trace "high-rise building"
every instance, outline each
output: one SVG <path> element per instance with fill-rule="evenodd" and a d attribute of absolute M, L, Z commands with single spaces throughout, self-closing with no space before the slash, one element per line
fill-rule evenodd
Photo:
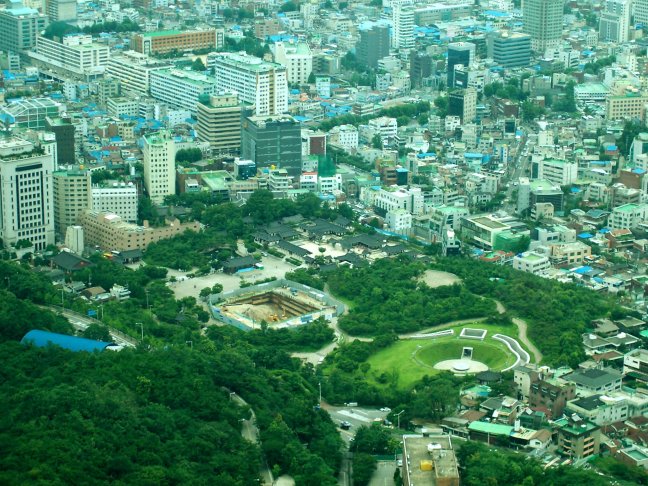
<path fill-rule="evenodd" d="M 67 118 L 51 117 L 45 117 L 45 129 L 54 133 L 56 142 L 56 166 L 63 165 L 70 165 L 76 163 L 75 134 L 75 126 L 71 123 L 71 119 Z"/>
<path fill-rule="evenodd" d="M 287 170 L 289 175 L 294 176 L 301 174 L 302 160 L 301 126 L 293 117 L 285 115 L 271 117 L 263 116 L 255 116 L 247 118 L 243 121 L 241 137 L 241 157 L 255 162 L 258 167 L 266 167 L 275 166 Z"/>
<path fill-rule="evenodd" d="M 240 152 L 241 136 L 241 126 L 242 108 L 236 94 L 230 93 L 221 93 L 214 95 L 200 97 L 197 114 L 197 131 L 199 140 L 210 143 L 211 148 L 221 153 L 236 153 Z"/>
<path fill-rule="evenodd" d="M 359 31 L 360 37 L 356 49 L 356 55 L 358 62 L 362 65 L 377 69 L 379 60 L 389 55 L 390 43 L 390 36 L 389 25 L 384 23 L 374 23 L 369 22 L 359 25 Z"/>
<path fill-rule="evenodd" d="M 44 67 L 49 75 L 64 80 L 72 78 L 82 80 L 91 80 L 103 75 L 109 60 L 110 50 L 108 46 L 94 43 L 91 35 L 80 34 L 64 36 L 61 41 L 51 40 L 41 36 L 37 37 L 35 49 L 27 53 L 35 65 Z"/>
<path fill-rule="evenodd" d="M 447 87 L 451 88 L 455 86 L 455 66 L 461 65 L 467 67 L 473 64 L 475 60 L 476 51 L 476 47 L 473 43 L 467 42 L 448 43 L 447 70 Z"/>
<path fill-rule="evenodd" d="M 223 47 L 224 43 L 224 29 L 208 29 L 210 30 L 186 31 L 173 30 L 165 31 L 148 32 L 134 35 L 132 39 L 132 49 L 137 52 L 148 55 L 178 51 L 205 49 L 219 49 Z"/>
<path fill-rule="evenodd" d="M 414 34 L 414 8 L 411 0 L 395 0 L 392 4 L 392 21 L 393 25 L 392 36 L 392 47 L 399 49 L 409 49 L 413 48 L 415 43 Z"/>
<path fill-rule="evenodd" d="M 563 14 L 563 10 L 564 0 L 525 0 L 523 3 L 523 20 L 524 24 L 523 31 L 531 36 L 533 49 L 538 52 L 543 53 L 546 49 L 557 47 L 562 38 Z"/>
<path fill-rule="evenodd" d="M 236 93 L 240 101 L 254 105 L 256 115 L 262 116 L 283 114 L 288 110 L 288 88 L 286 68 L 278 64 L 267 62 L 254 56 L 230 53 L 219 53 L 214 59 L 214 64 L 217 92 L 229 92 Z"/>
<path fill-rule="evenodd" d="M 76 21 L 77 17 L 77 4 L 76 0 L 46 0 L 46 13 L 50 20 L 50 22 L 63 21 L 69 22 L 70 21 Z"/>
<path fill-rule="evenodd" d="M 6 247 L 16 244 L 19 240 L 29 240 L 37 251 L 44 250 L 46 246 L 54 243 L 54 225 L 52 175 L 54 171 L 54 157 L 40 146 L 24 140 L 16 139 L 0 140 L 0 237 Z"/>
<path fill-rule="evenodd" d="M 432 57 L 425 52 L 415 50 L 410 53 L 410 71 L 409 71 L 412 89 L 423 86 L 424 80 L 432 75 L 433 71 L 433 64 Z"/>
<path fill-rule="evenodd" d="M 64 239 L 68 227 L 76 225 L 79 217 L 82 212 L 91 208 L 92 203 L 91 198 L 91 175 L 89 171 L 76 169 L 67 171 L 55 171 L 53 174 L 53 189 L 54 221 L 56 233 L 60 239 Z"/>
<path fill-rule="evenodd" d="M 623 43 L 629 41 L 629 34 L 632 11 L 632 4 L 631 0 L 606 0 L 603 4 L 603 10 L 601 13 L 599 25 L 599 40 L 617 43 Z"/>
<path fill-rule="evenodd" d="M 527 34 L 512 32 L 502 32 L 492 37 L 490 43 L 491 51 L 489 55 L 497 64 L 505 68 L 528 67 L 530 63 L 531 55 L 531 37 Z"/>
<path fill-rule="evenodd" d="M 448 116 L 460 116 L 462 123 L 469 123 L 475 120 L 476 115 L 477 91 L 473 88 L 466 88 L 468 89 L 455 91 L 448 93 Z"/>
<path fill-rule="evenodd" d="M 273 47 L 275 61 L 286 68 L 288 83 L 306 84 L 313 70 L 313 56 L 308 44 L 302 42 L 294 43 L 276 42 Z"/>
<path fill-rule="evenodd" d="M 165 196 L 175 194 L 176 182 L 175 157 L 176 153 L 175 143 L 169 132 L 163 131 L 162 131 L 143 136 L 143 157 L 144 179 L 145 187 L 149 197 L 156 204 L 162 204 Z"/>
<path fill-rule="evenodd" d="M 30 50 L 36 45 L 36 39 L 40 32 L 46 28 L 48 23 L 48 17 L 38 12 L 38 10 L 24 6 L 20 0 L 10 0 L 7 8 L 0 10 L 0 50 L 17 52 Z"/>

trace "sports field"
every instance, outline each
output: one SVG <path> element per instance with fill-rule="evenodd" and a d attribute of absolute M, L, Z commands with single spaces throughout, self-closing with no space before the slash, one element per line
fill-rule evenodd
<path fill-rule="evenodd" d="M 398 376 L 398 386 L 404 388 L 411 386 L 414 382 L 426 375 L 432 375 L 440 372 L 433 368 L 435 364 L 441 361 L 460 358 L 463 347 L 473 347 L 473 360 L 482 362 L 495 371 L 499 370 L 511 365 L 515 362 L 515 357 L 506 347 L 503 343 L 494 340 L 490 337 L 500 329 L 491 332 L 491 328 L 496 326 L 476 325 L 467 327 L 483 328 L 490 330 L 485 341 L 459 338 L 457 332 L 455 336 L 446 337 L 435 339 L 414 339 L 402 340 L 388 347 L 369 357 L 367 361 L 370 366 L 368 377 L 377 384 L 381 384 L 379 378 L 383 373 L 391 377 Z"/>

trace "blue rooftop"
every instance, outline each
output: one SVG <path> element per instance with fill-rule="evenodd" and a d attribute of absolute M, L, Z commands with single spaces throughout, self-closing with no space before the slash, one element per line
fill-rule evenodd
<path fill-rule="evenodd" d="M 585 232 L 577 235 L 578 238 L 585 239 L 593 238 L 594 235 L 593 235 L 589 233 Z"/>
<path fill-rule="evenodd" d="M 576 273 L 582 275 L 583 275 L 591 271 L 592 269 L 592 267 L 588 266 L 581 266 L 581 267 L 574 269 L 574 273 Z"/>
<path fill-rule="evenodd" d="M 59 347 L 73 351 L 85 351 L 89 352 L 98 351 L 103 351 L 105 348 L 114 343 L 110 343 L 72 336 L 39 330 L 30 330 L 20 342 L 24 344 L 31 344 L 37 347 L 45 347 L 51 345 L 59 346 Z"/>

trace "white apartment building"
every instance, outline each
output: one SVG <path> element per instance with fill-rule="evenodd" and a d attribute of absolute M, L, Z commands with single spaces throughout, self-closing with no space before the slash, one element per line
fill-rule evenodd
<path fill-rule="evenodd" d="M 132 183 L 119 183 L 115 182 L 107 186 L 94 185 L 91 190 L 92 198 L 92 210 L 105 213 L 114 213 L 121 217 L 123 221 L 132 222 L 137 222 L 138 196 L 137 187 Z"/>
<path fill-rule="evenodd" d="M 89 171 L 85 170 L 69 170 L 67 171 L 55 171 L 53 174 L 53 189 L 54 221 L 56 233 L 62 239 L 65 235 L 68 227 L 76 225 L 78 218 L 84 210 L 88 210 L 91 205 L 91 175 Z"/>
<path fill-rule="evenodd" d="M 216 80 L 214 77 L 193 71 L 188 71 L 172 69 L 166 69 L 164 70 L 155 70 L 150 75 L 150 93 L 153 98 L 162 101 L 175 108 L 187 110 L 194 116 L 196 116 L 199 96 L 203 95 L 213 95 L 216 91 Z"/>
<path fill-rule="evenodd" d="M 317 186 L 319 192 L 324 194 L 342 190 L 342 174 L 336 174 L 329 177 L 318 177 Z"/>
<path fill-rule="evenodd" d="M 0 236 L 5 246 L 13 245 L 20 240 L 29 240 L 34 246 L 34 250 L 43 250 L 55 241 L 52 177 L 55 167 L 54 156 L 33 143 L 18 139 L 0 140 Z"/>
<path fill-rule="evenodd" d="M 562 160 L 543 160 L 538 163 L 538 179 L 545 179 L 557 185 L 562 186 L 571 184 L 578 178 L 578 164 L 575 162 L 570 162 Z"/>
<path fill-rule="evenodd" d="M 543 255 L 533 252 L 526 252 L 515 256 L 513 259 L 513 268 L 518 270 L 536 275 L 542 275 L 551 267 L 549 258 Z"/>
<path fill-rule="evenodd" d="M 387 212 L 403 209 L 414 215 L 419 215 L 424 213 L 424 196 L 420 188 L 412 188 L 408 189 L 403 187 L 393 186 L 389 188 L 381 188 L 375 195 L 372 205 Z"/>
<path fill-rule="evenodd" d="M 381 117 L 369 120 L 368 125 L 369 128 L 372 133 L 380 135 L 384 145 L 388 143 L 396 137 L 398 132 L 397 129 L 397 122 L 395 118 L 383 116 Z"/>
<path fill-rule="evenodd" d="M 358 148 L 359 140 L 358 129 L 352 125 L 341 125 L 333 128 L 329 131 L 329 143 L 342 147 L 346 150 L 354 150 Z"/>
<path fill-rule="evenodd" d="M 169 63 L 151 60 L 147 55 L 138 53 L 134 51 L 126 51 L 119 55 L 111 55 L 106 68 L 106 74 L 120 80 L 123 90 L 144 94 L 148 94 L 150 85 L 150 76 L 152 72 L 170 67 Z"/>
<path fill-rule="evenodd" d="M 632 10 L 632 4 L 631 0 L 606 0 L 603 4 L 603 10 L 601 13 L 599 25 L 599 40 L 605 42 L 607 41 L 621 44 L 629 40 L 629 35 Z"/>
<path fill-rule="evenodd" d="M 292 189 L 293 180 L 291 176 L 290 177 L 285 169 L 276 169 L 270 171 L 268 181 L 268 189 L 273 192 L 286 191 Z"/>
<path fill-rule="evenodd" d="M 288 110 L 288 85 L 286 68 L 278 64 L 267 62 L 253 56 L 229 53 L 219 53 L 214 59 L 216 89 L 220 92 L 232 92 L 238 94 L 239 100 L 246 103 L 254 105 L 257 116 L 276 115 L 284 113 Z"/>
<path fill-rule="evenodd" d="M 302 42 L 294 43 L 277 42 L 273 46 L 275 62 L 285 67 L 288 81 L 290 83 L 306 84 L 310 75 L 313 70 L 313 56 L 308 44 Z"/>
<path fill-rule="evenodd" d="M 107 99 L 106 107 L 109 114 L 116 117 L 125 116 L 137 117 L 139 112 L 139 98 L 121 97 L 112 97 Z"/>
<path fill-rule="evenodd" d="M 53 72 L 69 77 L 88 80 L 104 74 L 110 55 L 109 46 L 92 43 L 92 35 L 67 35 L 59 42 L 40 36 L 36 37 L 36 45 L 34 51 L 27 52 L 34 64 L 42 66 Z"/>
<path fill-rule="evenodd" d="M 609 218 L 608 224 L 611 229 L 632 229 L 638 227 L 640 223 L 644 222 L 648 220 L 648 204 L 644 203 L 640 204 L 633 204 L 631 203 L 613 208 L 612 212 Z"/>
<path fill-rule="evenodd" d="M 176 153 L 175 142 L 169 133 L 161 131 L 143 137 L 143 153 L 144 181 L 147 192 L 152 201 L 156 204 L 162 204 L 165 196 L 175 194 L 176 182 L 175 157 Z"/>
<path fill-rule="evenodd" d="M 389 228 L 389 231 L 403 235 L 409 235 L 412 227 L 412 214 L 404 209 L 398 209 L 387 212 L 385 220 Z"/>

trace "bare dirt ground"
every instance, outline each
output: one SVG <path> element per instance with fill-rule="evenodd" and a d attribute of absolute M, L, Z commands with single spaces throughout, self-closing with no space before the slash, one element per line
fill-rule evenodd
<path fill-rule="evenodd" d="M 426 283 L 429 287 L 434 288 L 447 285 L 459 284 L 463 281 L 459 277 L 451 273 L 442 271 L 432 270 L 426 270 L 420 279 L 421 280 Z"/>

